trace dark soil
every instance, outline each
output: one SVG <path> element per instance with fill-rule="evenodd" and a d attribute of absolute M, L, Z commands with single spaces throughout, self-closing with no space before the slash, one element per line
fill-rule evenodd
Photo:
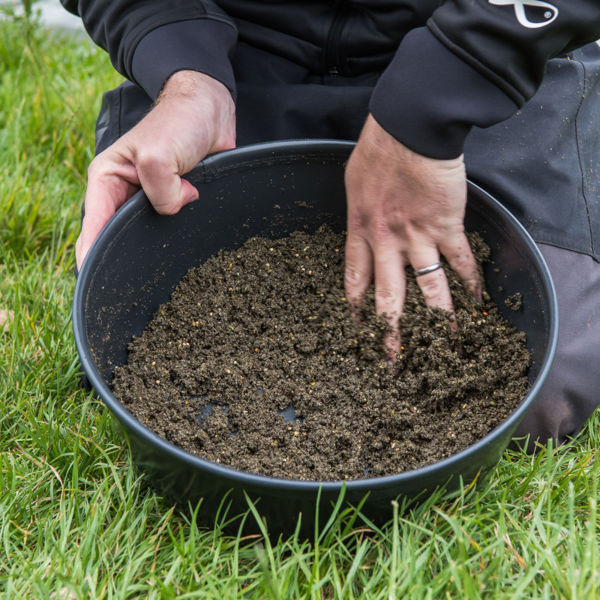
<path fill-rule="evenodd" d="M 517 292 L 510 296 L 505 299 L 505 306 L 514 311 L 519 311 L 522 307 L 523 302 L 521 292 Z"/>
<path fill-rule="evenodd" d="M 489 300 L 479 305 L 462 287 L 452 271 L 446 269 L 454 299 L 458 329 L 450 331 L 448 313 L 424 306 L 413 275 L 407 270 L 408 288 L 402 327 L 402 350 L 392 367 L 384 347 L 385 324 L 374 316 L 373 295 L 366 299 L 361 323 L 351 318 L 343 287 L 343 236 L 323 228 L 314 235 L 298 232 L 277 241 L 253 238 L 237 251 L 224 251 L 184 276 L 169 302 L 162 305 L 142 336 L 131 341 L 128 365 L 115 369 L 114 395 L 147 427 L 188 452 L 241 470 L 278 477 L 309 480 L 337 480 L 379 476 L 414 469 L 455 454 L 486 435 L 513 411 L 529 389 L 526 374 L 530 359 L 525 346 L 525 336 L 504 321 Z M 476 235 L 471 242 L 479 261 L 486 260 L 490 251 Z"/>

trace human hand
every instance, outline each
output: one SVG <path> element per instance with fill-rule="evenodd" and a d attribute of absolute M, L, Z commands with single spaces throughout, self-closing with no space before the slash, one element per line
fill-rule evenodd
<path fill-rule="evenodd" d="M 228 89 L 218 81 L 204 74 L 192 71 L 180 71 L 170 77 L 154 107 L 138 124 L 93 160 L 88 170 L 88 183 L 85 198 L 85 211 L 81 232 L 76 244 L 76 261 L 79 268 L 96 237 L 118 209 L 141 187 L 158 213 L 175 214 L 186 204 L 198 198 L 198 190 L 182 177 L 209 153 L 235 148 L 235 105 Z"/>
<path fill-rule="evenodd" d="M 404 303 L 406 286 L 405 267 L 410 265 L 416 270 L 436 264 L 442 255 L 477 299 L 481 300 L 482 286 L 474 258 L 465 235 L 463 222 L 466 203 L 466 175 L 462 156 L 451 160 L 436 160 L 419 155 L 404 146 L 389 134 L 369 115 L 347 166 L 345 175 L 348 209 L 345 278 L 346 295 L 351 306 L 357 309 L 374 278 L 376 310 L 378 314 L 385 314 L 391 328 L 385 344 L 392 353 L 400 350 L 399 322 Z M 427 305 L 453 312 L 452 298 L 443 268 L 417 277 L 418 284 Z"/>

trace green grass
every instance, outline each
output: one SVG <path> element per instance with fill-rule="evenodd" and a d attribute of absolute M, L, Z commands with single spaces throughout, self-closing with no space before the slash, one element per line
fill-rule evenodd
<path fill-rule="evenodd" d="M 435 497 L 404 515 L 399 509 L 390 523 L 379 530 L 352 513 L 340 518 L 315 541 L 287 538 L 276 543 L 265 538 L 224 535 L 219 524 L 197 524 L 144 485 L 101 402 L 79 388 L 77 356 L 71 334 L 70 311 L 73 288 L 73 247 L 77 232 L 86 167 L 91 158 L 93 124 L 102 91 L 119 82 L 105 55 L 84 42 L 52 36 L 20 20 L 0 21 L 0 310 L 12 311 L 0 334 L 0 595 L 5 598 L 77 599 L 85 598 L 591 598 L 600 596 L 598 490 L 600 471 L 597 416 L 570 448 L 544 449 L 534 457 L 508 452 L 485 485 L 477 489 L 466 489 L 446 500 Z"/>

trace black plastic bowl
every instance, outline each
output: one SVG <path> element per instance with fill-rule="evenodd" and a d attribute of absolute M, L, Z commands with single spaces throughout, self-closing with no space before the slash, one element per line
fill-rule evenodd
<path fill-rule="evenodd" d="M 84 371 L 93 387 L 125 429 L 136 461 L 149 475 L 160 492 L 181 501 L 204 499 L 199 513 L 206 523 L 213 518 L 224 496 L 229 492 L 230 514 L 243 513 L 248 507 L 244 494 L 256 501 L 272 532 L 290 530 L 301 512 L 304 527 L 313 525 L 317 500 L 321 517 L 326 516 L 345 485 L 345 502 L 356 506 L 368 492 L 362 512 L 379 523 L 391 517 L 391 501 L 399 497 L 413 498 L 445 486 L 448 491 L 482 476 L 496 465 L 515 429 L 542 386 L 552 362 L 557 336 L 557 306 L 552 282 L 540 252 L 522 226 L 500 204 L 475 185 L 469 184 L 466 229 L 480 232 L 492 249 L 493 264 L 485 268 L 487 287 L 505 317 L 525 333 L 533 362 L 529 374 L 531 389 L 516 410 L 487 436 L 458 454 L 434 464 L 400 474 L 347 482 L 284 480 L 242 472 L 191 455 L 159 437 L 134 418 L 110 392 L 113 368 L 126 362 L 128 345 L 133 335 L 140 335 L 160 304 L 168 300 L 173 289 L 188 269 L 199 264 L 222 248 L 235 249 L 253 235 L 280 237 L 300 228 L 314 230 L 324 222 L 341 231 L 345 225 L 344 165 L 354 145 L 350 142 L 310 141 L 263 144 L 223 153 L 204 160 L 187 178 L 200 189 L 200 200 L 185 207 L 177 216 L 157 216 L 142 192 L 133 197 L 106 226 L 89 253 L 77 280 L 73 310 L 74 337 Z M 523 295 L 523 308 L 517 312 L 506 309 L 504 299 L 517 291 Z"/>

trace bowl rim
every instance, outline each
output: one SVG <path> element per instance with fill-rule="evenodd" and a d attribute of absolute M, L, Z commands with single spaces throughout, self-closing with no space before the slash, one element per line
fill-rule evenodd
<path fill-rule="evenodd" d="M 544 383 L 552 365 L 558 338 L 558 308 L 555 288 L 544 258 L 531 236 L 511 212 L 481 187 L 467 179 L 468 185 L 492 203 L 518 231 L 526 245 L 541 267 L 542 285 L 550 303 L 549 324 L 549 342 L 542 358 L 538 376 L 518 407 L 505 419 L 485 436 L 461 451 L 437 462 L 415 469 L 385 476 L 345 480 L 299 480 L 274 477 L 247 472 L 213 462 L 189 453 L 161 437 L 136 419 L 114 396 L 97 369 L 91 352 L 86 343 L 86 330 L 83 314 L 86 292 L 93 278 L 99 249 L 111 240 L 116 233 L 139 212 L 148 208 L 149 202 L 140 189 L 110 220 L 96 239 L 77 276 L 72 306 L 72 323 L 73 333 L 82 368 L 94 390 L 124 427 L 149 444 L 196 469 L 228 479 L 237 485 L 290 491 L 333 492 L 347 491 L 367 492 L 428 478 L 445 468 L 450 471 L 455 464 L 468 460 L 486 446 L 491 437 L 498 437 L 518 423 Z M 335 140 L 289 140 L 280 142 L 269 142 L 242 147 L 213 155 L 198 164 L 203 173 L 235 165 L 248 159 L 256 159 L 257 154 L 300 153 L 351 150 L 355 142 Z"/>

